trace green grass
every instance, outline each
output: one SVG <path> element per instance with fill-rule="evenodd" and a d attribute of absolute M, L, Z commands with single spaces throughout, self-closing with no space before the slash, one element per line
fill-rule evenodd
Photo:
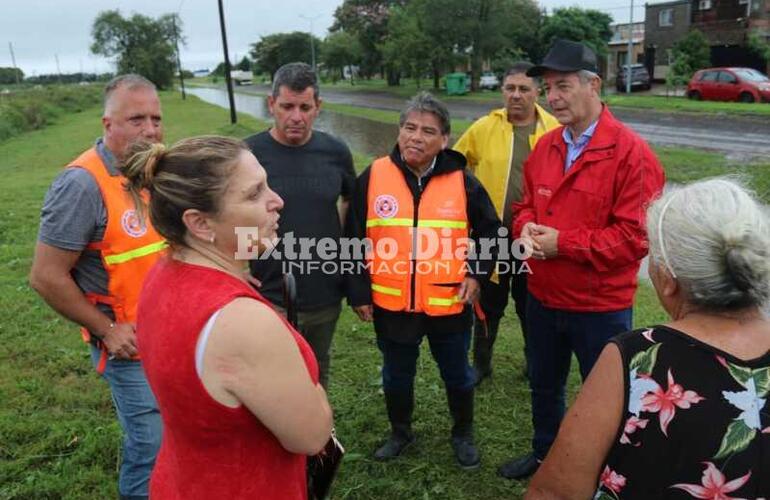
<path fill-rule="evenodd" d="M 0 499 L 62 498 L 67 499 L 115 498 L 121 436 L 106 386 L 91 369 L 87 348 L 79 339 L 77 328 L 50 310 L 26 284 L 35 239 L 40 206 L 47 187 L 63 166 L 100 136 L 99 109 L 95 107 L 64 117 L 57 124 L 0 143 L 0 173 L 5 182 L 0 194 L 0 416 Z M 419 441 L 403 458 L 386 464 L 373 461 L 369 455 L 385 434 L 388 426 L 380 389 L 379 371 L 381 364 L 371 325 L 360 323 L 346 307 L 340 319 L 333 346 L 330 399 L 334 408 L 338 433 L 348 452 L 334 490 L 334 498 L 361 499 L 473 499 L 521 498 L 525 484 L 507 482 L 495 476 L 495 467 L 509 457 L 528 451 L 531 432 L 528 387 L 521 375 L 522 351 L 520 331 L 511 309 L 503 322 L 496 352 L 494 377 L 477 392 L 476 435 L 482 454 L 482 468 L 470 473 L 456 468 L 448 441 L 450 425 L 443 387 L 427 348 L 423 345 L 416 383 L 415 428 Z M 242 115 L 238 126 L 228 126 L 228 112 L 190 97 L 183 103 L 178 94 L 162 93 L 167 142 L 195 134 L 214 133 L 243 136 L 265 128 L 266 124 Z M 659 151 L 672 177 L 683 180 L 732 168 L 721 157 L 670 149 Z M 666 320 L 649 285 L 642 282 L 636 297 L 635 324 L 644 326 Z M 356 153 L 355 159 L 358 170 L 372 159 Z M 578 381 L 573 369 L 569 393 L 574 396 Z"/>
<path fill-rule="evenodd" d="M 614 107 L 622 107 L 648 109 L 669 112 L 686 112 L 716 114 L 751 115 L 770 116 L 770 105 L 762 103 L 720 102 L 710 101 L 697 101 L 688 99 L 684 97 L 647 96 L 635 95 L 606 95 L 604 99 L 606 103 Z"/>

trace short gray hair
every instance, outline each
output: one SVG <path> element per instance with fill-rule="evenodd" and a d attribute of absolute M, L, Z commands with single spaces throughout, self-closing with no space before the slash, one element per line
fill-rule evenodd
<path fill-rule="evenodd" d="M 138 74 L 129 73 L 129 74 L 118 75 L 109 81 L 104 88 L 104 104 L 105 110 L 113 93 L 120 87 L 126 87 L 128 90 L 132 90 L 136 88 L 148 88 L 157 91 L 155 84 L 146 78 Z"/>
<path fill-rule="evenodd" d="M 449 112 L 447 108 L 443 103 L 428 92 L 422 91 L 417 94 L 409 100 L 400 115 L 399 122 L 399 127 L 403 126 L 407 119 L 409 114 L 414 112 L 429 113 L 433 114 L 438 119 L 442 135 L 449 135 L 451 130 L 451 125 Z"/>
<path fill-rule="evenodd" d="M 285 86 L 290 90 L 294 92 L 304 92 L 308 87 L 312 87 L 314 92 L 314 99 L 319 99 L 320 91 L 316 73 L 310 65 L 300 62 L 294 62 L 288 63 L 280 67 L 274 74 L 272 88 L 272 94 L 273 98 L 277 98 L 280 92 L 280 87 Z"/>
<path fill-rule="evenodd" d="M 716 178 L 693 183 L 684 187 L 670 190 L 648 208 L 647 221 L 651 258 L 668 269 L 684 289 L 688 300 L 693 306 L 715 310 L 730 310 L 753 306 L 765 306 L 770 296 L 770 226 L 767 212 L 737 180 L 728 178 Z"/>
<path fill-rule="evenodd" d="M 596 73 L 589 70 L 582 69 L 577 72 L 579 79 L 581 83 L 585 84 L 596 78 L 601 79 L 601 77 Z"/>

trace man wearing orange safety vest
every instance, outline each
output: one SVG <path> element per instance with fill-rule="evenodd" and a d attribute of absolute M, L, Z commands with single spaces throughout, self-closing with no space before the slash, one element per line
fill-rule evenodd
<path fill-rule="evenodd" d="M 387 441 L 373 453 L 376 459 L 385 460 L 399 456 L 415 439 L 411 426 L 414 397 L 413 384 L 421 339 L 426 334 L 446 388 L 449 407 L 453 420 L 451 444 L 460 467 L 470 469 L 480 466 L 480 456 L 472 438 L 474 381 L 468 358 L 472 320 L 470 304 L 478 297 L 480 282 L 488 280 L 497 252 L 494 246 L 500 222 L 489 196 L 476 178 L 465 169 L 466 157 L 447 148 L 450 129 L 449 115 L 445 106 L 428 93 L 420 93 L 411 100 L 401 114 L 397 145 L 389 156 L 379 158 L 358 178 L 346 226 L 347 237 L 366 239 L 371 243 L 366 258 L 366 270 L 351 274 L 348 287 L 349 301 L 362 321 L 373 321 L 379 348 L 383 355 L 382 381 L 391 431 Z M 477 244 L 473 253 L 469 240 L 487 245 Z"/>
<path fill-rule="evenodd" d="M 115 77 L 105 88 L 102 138 L 76 159 L 53 181 L 43 204 L 39 234 L 30 276 L 30 284 L 54 310 L 81 326 L 84 339 L 90 344 L 92 361 L 96 369 L 109 383 L 118 417 L 124 433 L 123 454 L 118 486 L 120 498 L 130 499 L 147 498 L 149 479 L 160 442 L 162 429 L 158 407 L 139 362 L 134 329 L 138 296 L 146 273 L 163 252 L 166 244 L 147 220 L 140 220 L 135 204 L 125 188 L 120 166 L 128 154 L 131 144 L 139 140 L 157 142 L 162 140 L 161 109 L 155 86 L 139 74 Z"/>

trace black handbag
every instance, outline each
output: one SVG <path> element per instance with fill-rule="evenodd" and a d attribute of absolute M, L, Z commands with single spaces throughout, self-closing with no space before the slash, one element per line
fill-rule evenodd
<path fill-rule="evenodd" d="M 323 449 L 317 455 L 307 457 L 307 483 L 309 500 L 325 500 L 328 495 L 345 451 L 337 439 L 334 429 L 332 429 L 332 434 Z M 296 296 L 296 282 L 294 276 L 290 273 L 285 273 L 283 277 L 283 296 L 287 319 L 293 327 L 298 328 L 297 319 L 297 312 L 295 308 Z"/>
<path fill-rule="evenodd" d="M 334 430 L 332 430 L 332 435 L 322 451 L 316 455 L 308 457 L 307 462 L 307 474 L 308 496 L 309 500 L 323 500 L 327 498 L 333 481 L 336 475 L 345 452 L 344 449 L 337 439 Z"/>

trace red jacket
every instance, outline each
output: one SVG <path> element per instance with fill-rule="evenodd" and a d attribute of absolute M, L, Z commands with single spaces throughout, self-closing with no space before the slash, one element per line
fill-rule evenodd
<path fill-rule="evenodd" d="M 513 234 L 519 236 L 525 223 L 532 222 L 558 228 L 558 256 L 544 261 L 527 260 L 532 272 L 528 277 L 528 290 L 547 307 L 579 312 L 620 310 L 632 306 L 639 266 L 648 249 L 645 226 L 645 210 L 664 188 L 665 176 L 661 165 L 645 141 L 617 120 L 605 105 L 592 138 L 568 172 L 564 174 L 567 146 L 562 136 L 564 126 L 551 131 L 540 140 L 524 165 L 524 188 L 522 201 L 513 205 L 516 218 L 513 224 Z"/>

